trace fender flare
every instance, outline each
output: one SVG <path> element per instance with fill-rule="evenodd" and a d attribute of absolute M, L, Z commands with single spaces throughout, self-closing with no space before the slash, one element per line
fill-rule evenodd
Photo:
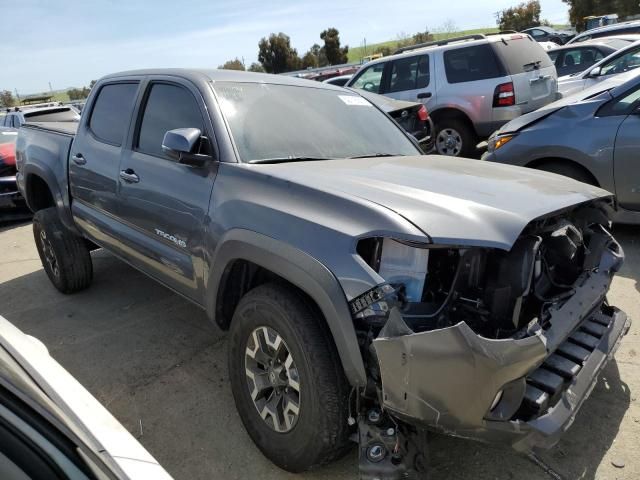
<path fill-rule="evenodd" d="M 52 196 L 61 221 L 68 228 L 77 233 L 77 228 L 74 223 L 69 207 L 68 194 L 64 194 L 60 187 L 58 178 L 53 170 L 47 166 L 39 163 L 30 162 L 25 164 L 21 173 L 24 178 L 24 192 L 22 192 L 28 207 L 33 211 L 35 211 L 29 200 L 29 187 L 30 177 L 34 175 L 40 177 L 47 185 Z M 66 179 L 63 186 L 67 187 Z"/>
<path fill-rule="evenodd" d="M 247 260 L 277 274 L 302 290 L 315 301 L 325 318 L 337 349 L 346 376 L 352 386 L 366 386 L 366 374 L 355 330 L 344 292 L 335 276 L 320 262 L 306 253 L 279 240 L 248 230 L 235 229 L 226 233 L 220 241 L 212 260 L 213 264 L 207 281 L 205 305 L 210 318 L 215 319 L 216 304 L 219 286 L 226 268 L 234 260 Z"/>

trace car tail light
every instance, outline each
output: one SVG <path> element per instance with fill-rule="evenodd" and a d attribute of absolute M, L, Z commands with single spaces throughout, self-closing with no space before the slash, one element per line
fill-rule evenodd
<path fill-rule="evenodd" d="M 418 111 L 417 114 L 417 115 L 420 121 L 427 121 L 429 114 L 428 116 L 428 112 L 425 106 L 423 104 Z"/>
<path fill-rule="evenodd" d="M 512 82 L 497 85 L 494 93 L 494 97 L 493 106 L 496 107 L 511 106 L 515 105 L 515 97 L 514 86 Z"/>
<path fill-rule="evenodd" d="M 15 165 L 16 162 L 15 157 L 15 145 L 12 143 L 8 143 L 4 144 L 0 144 L 0 163 L 3 163 L 5 165 Z"/>

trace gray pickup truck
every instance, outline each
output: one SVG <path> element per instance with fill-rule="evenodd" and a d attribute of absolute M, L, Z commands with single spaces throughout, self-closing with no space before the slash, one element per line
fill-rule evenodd
<path fill-rule="evenodd" d="M 229 335 L 229 371 L 236 406 L 249 435 L 268 458 L 287 471 L 298 472 L 332 461 L 358 441 L 362 479 L 421 478 L 427 468 L 424 454 L 428 431 L 510 445 L 522 452 L 554 445 L 570 424 L 630 325 L 626 314 L 607 303 L 606 293 L 625 256 L 609 230 L 614 198 L 606 191 L 553 174 L 504 165 L 421 154 L 417 144 L 397 124 L 356 92 L 294 78 L 228 71 L 148 70 L 119 73 L 102 78 L 93 89 L 76 132 L 70 124 L 25 125 L 20 131 L 17 146 L 18 184 L 34 214 L 34 238 L 47 275 L 63 294 L 87 288 L 92 280 L 91 250 L 102 247 L 198 305 Z"/>

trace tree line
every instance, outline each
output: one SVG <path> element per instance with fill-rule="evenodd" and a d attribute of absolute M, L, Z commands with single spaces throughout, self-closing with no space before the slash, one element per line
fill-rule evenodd
<path fill-rule="evenodd" d="M 301 57 L 296 49 L 291 46 L 290 37 L 284 33 L 272 33 L 267 37 L 263 37 L 258 44 L 258 63 L 252 63 L 249 68 L 245 68 L 244 62 L 237 58 L 230 60 L 218 67 L 223 69 L 242 70 L 271 73 L 275 74 L 304 69 L 343 64 L 348 62 L 348 46 L 341 47 L 339 32 L 336 28 L 331 27 L 321 32 L 319 37 L 324 45 L 313 44 L 305 54 Z"/>
<path fill-rule="evenodd" d="M 569 21 L 579 32 L 585 29 L 584 17 L 597 15 L 617 14 L 621 19 L 635 15 L 640 14 L 640 4 L 638 0 L 561 0 L 569 6 Z M 497 22 L 501 30 L 511 30 L 520 31 L 532 27 L 543 25 L 550 26 L 550 22 L 541 18 L 541 8 L 539 0 L 531 0 L 503 10 L 497 14 Z"/>
<path fill-rule="evenodd" d="M 621 19 L 631 16 L 640 14 L 640 4 L 638 0 L 563 0 L 563 2 L 569 5 L 569 17 L 571 25 L 575 25 L 578 31 L 584 30 L 584 17 L 595 15 L 617 14 Z"/>

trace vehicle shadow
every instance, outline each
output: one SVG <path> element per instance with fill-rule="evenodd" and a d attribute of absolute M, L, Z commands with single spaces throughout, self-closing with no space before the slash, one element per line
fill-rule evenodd
<path fill-rule="evenodd" d="M 640 293 L 640 239 L 639 241 L 640 226 L 622 225 L 615 225 L 613 233 L 616 239 L 620 242 L 624 249 L 625 253 L 625 262 L 621 270 L 618 275 L 630 279 L 634 281 L 636 290 Z"/>
<path fill-rule="evenodd" d="M 585 402 L 574 423 L 556 446 L 549 450 L 538 452 L 538 457 L 565 479 L 597 479 L 596 472 L 619 431 L 622 420 L 629 407 L 631 399 L 629 389 L 620 377 L 617 363 L 614 359 L 604 369 L 590 398 Z M 477 444 L 468 441 L 434 435 L 430 444 L 432 475 L 433 480 L 456 478 L 483 479 L 509 479 L 528 480 L 553 478 L 526 457 L 506 447 Z"/>

